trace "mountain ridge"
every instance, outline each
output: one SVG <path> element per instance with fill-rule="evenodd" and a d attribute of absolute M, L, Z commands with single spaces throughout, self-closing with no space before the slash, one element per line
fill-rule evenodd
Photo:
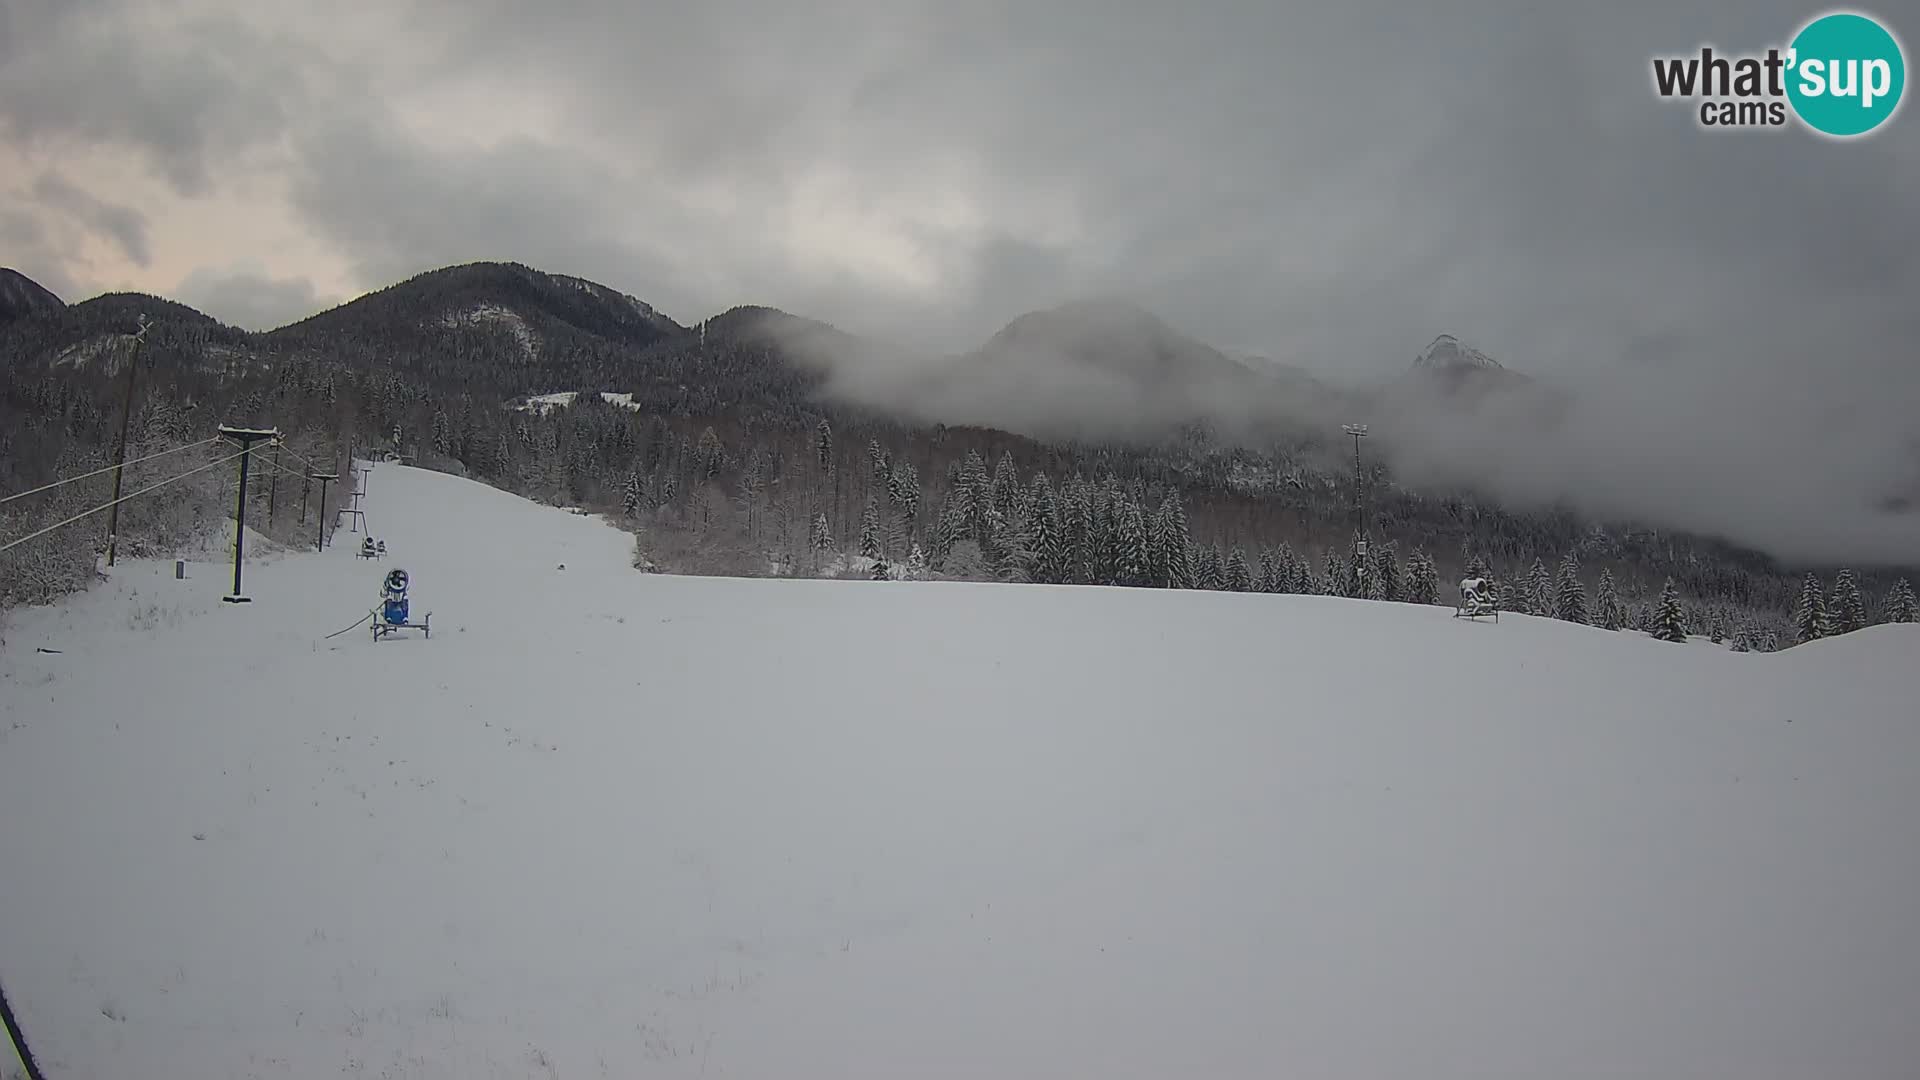
<path fill-rule="evenodd" d="M 42 312 L 62 310 L 67 306 L 59 296 L 22 272 L 8 267 L 0 267 L 0 323 Z"/>

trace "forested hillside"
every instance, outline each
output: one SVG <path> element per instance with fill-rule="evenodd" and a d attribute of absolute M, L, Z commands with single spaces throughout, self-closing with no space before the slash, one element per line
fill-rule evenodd
<path fill-rule="evenodd" d="M 143 315 L 129 458 L 211 437 L 218 423 L 280 428 L 291 441 L 250 494 L 249 525 L 303 544 L 313 540 L 311 471 L 337 471 L 352 448 L 393 454 L 542 500 L 610 513 L 636 531 L 636 561 L 657 571 L 757 575 L 853 574 L 1322 593 L 1451 604 L 1454 580 L 1471 567 L 1492 574 L 1507 607 L 1615 626 L 1655 627 L 1663 587 L 1672 582 L 1688 628 L 1752 648 L 1778 647 L 1837 627 L 1910 616 L 1895 570 L 1849 573 L 1810 615 L 1807 575 L 1833 580 L 1841 567 L 1788 567 L 1731 543 L 1635 523 L 1594 521 L 1565 508 L 1509 508 L 1469 491 L 1409 488 L 1369 456 L 1355 476 L 1352 452 L 1331 421 L 1275 426 L 1297 400 L 1263 413 L 1258 435 L 1222 429 L 1197 393 L 1153 430 L 1110 439 L 1042 437 L 992 427 L 935 423 L 836 388 L 828 358 L 873 347 L 831 327 L 765 308 L 740 307 L 686 328 L 612 288 L 509 264 L 478 264 L 433 271 L 278 331 L 247 334 L 166 299 L 122 294 L 23 314 L 0 326 L 0 482 L 13 492 L 111 463 L 128 364 Z M 162 548 L 232 511 L 231 470 L 210 468 L 158 498 L 128 502 L 120 531 L 135 548 Z M 8 577 L 9 600 L 37 602 L 85 582 L 104 531 L 92 521 L 50 533 L 9 555 L 35 568 Z M 5 538 L 19 537 L 104 501 L 110 475 L 0 506 Z M 1105 372 L 1179 384 L 1193 346 L 1155 339 Z M 231 451 L 218 444 L 129 469 L 128 491 Z M 1199 379 L 1248 391 L 1232 360 L 1207 352 Z M 1017 324 L 981 355 L 1003 357 L 1033 324 Z M 569 404 L 528 406 L 530 396 L 578 392 Z M 1493 371 L 1449 354 L 1450 387 L 1464 367 Z M 1092 350 L 1076 362 L 1097 366 L 1114 353 Z"/>

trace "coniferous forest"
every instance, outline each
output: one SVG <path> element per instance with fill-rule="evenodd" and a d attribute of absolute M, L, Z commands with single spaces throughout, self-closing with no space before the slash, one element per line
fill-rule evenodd
<path fill-rule="evenodd" d="M 1682 641 L 1695 634 L 1739 651 L 1766 651 L 1884 621 L 1915 621 L 1915 600 L 1907 571 L 1787 566 L 1734 544 L 1641 523 L 1593 520 L 1567 507 L 1510 507 L 1470 490 L 1412 489 L 1380 461 L 1352 459 L 1334 433 L 1278 423 L 1225 435 L 1200 415 L 1155 432 L 1095 441 L 929 421 L 836 394 L 818 359 L 789 348 L 791 315 L 742 307 L 687 328 L 606 287 L 505 263 L 436 270 L 278 331 L 250 334 L 163 299 L 127 294 L 0 315 L 0 489 L 9 494 L 112 465 L 132 370 L 123 491 L 162 487 L 121 507 L 117 545 L 122 556 L 179 552 L 230 526 L 236 493 L 234 446 L 212 440 L 218 424 L 280 429 L 287 441 L 252 461 L 247 525 L 286 545 L 313 545 L 322 522 L 315 474 L 345 474 L 349 454 L 395 457 L 551 503 L 604 514 L 635 533 L 635 566 L 654 572 L 969 580 L 1322 594 L 1451 606 L 1462 575 L 1490 577 L 1502 608 Z M 0 603 L 46 603 L 88 583 L 105 543 L 104 515 L 91 516 L 0 553 Z M 0 505 L 0 544 L 47 529 L 109 499 L 111 472 Z M 836 332 L 810 323 L 814 342 Z"/>

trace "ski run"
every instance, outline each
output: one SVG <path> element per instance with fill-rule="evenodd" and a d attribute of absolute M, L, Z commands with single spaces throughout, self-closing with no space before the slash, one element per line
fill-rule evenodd
<path fill-rule="evenodd" d="M 636 572 L 629 534 L 436 472 L 381 464 L 368 477 L 367 526 L 388 551 L 364 561 L 347 531 L 326 551 L 262 554 L 244 568 L 249 605 L 222 604 L 231 573 L 215 553 L 175 581 L 172 564 L 130 563 L 62 606 L 16 613 L 0 663 L 0 981 L 51 1080 L 298 1078 L 1297 1078 L 1317 1080 L 1898 1080 L 1920 1069 L 1920 626 L 1883 626 L 1773 654 L 1738 654 L 1508 613 L 1497 624 L 1453 619 L 1451 610 L 1310 596 L 980 584 L 703 579 Z M 363 622 L 393 568 L 408 572 L 412 613 L 433 627 L 374 639 Z"/>

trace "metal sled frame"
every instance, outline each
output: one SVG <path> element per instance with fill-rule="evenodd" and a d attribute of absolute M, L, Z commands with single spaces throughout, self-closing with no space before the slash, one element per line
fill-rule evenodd
<path fill-rule="evenodd" d="M 430 638 L 430 628 L 431 612 L 428 612 L 420 623 L 389 623 L 377 618 L 371 625 L 373 640 L 377 641 L 386 636 L 403 629 L 420 629 L 426 637 Z"/>
<path fill-rule="evenodd" d="M 1498 622 L 1499 611 L 1498 607 L 1480 611 L 1468 611 L 1465 607 L 1457 605 L 1454 617 L 1475 620 L 1486 617 L 1491 616 L 1496 623 Z"/>

